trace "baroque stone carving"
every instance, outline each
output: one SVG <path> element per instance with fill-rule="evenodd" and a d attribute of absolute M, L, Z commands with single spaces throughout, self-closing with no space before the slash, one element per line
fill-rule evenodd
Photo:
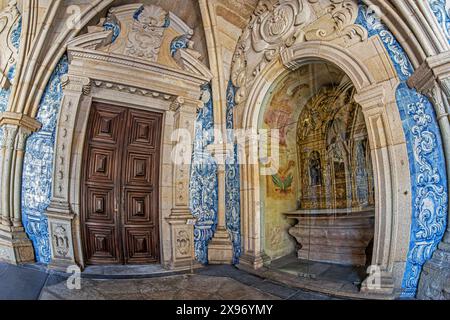
<path fill-rule="evenodd" d="M 323 11 L 319 6 L 316 13 L 315 6 L 318 0 L 279 0 L 274 2 L 265 0 L 260 0 L 247 27 L 243 31 L 238 43 L 237 48 L 233 57 L 231 80 L 236 89 L 235 101 L 239 106 L 247 97 L 247 89 L 255 78 L 268 63 L 275 59 L 284 48 L 289 47 L 298 42 L 318 40 L 327 41 L 334 41 L 341 46 L 347 46 L 367 39 L 367 31 L 360 26 L 354 24 L 358 14 L 358 6 L 356 1 L 350 0 L 330 0 L 330 5 L 325 9 L 326 14 L 316 19 L 316 15 Z"/>
<path fill-rule="evenodd" d="M 175 97 L 169 94 L 163 93 L 157 91 L 153 91 L 146 89 L 137 88 L 123 85 L 121 84 L 110 82 L 96 80 L 94 81 L 93 82 L 94 86 L 101 88 L 113 89 L 122 92 L 126 92 L 139 95 L 152 97 L 154 98 L 158 98 L 166 101 L 174 99 Z"/>
<path fill-rule="evenodd" d="M 70 249 L 69 244 L 69 239 L 67 234 L 67 230 L 65 229 L 63 225 L 54 225 L 53 228 L 53 247 L 55 251 L 55 255 L 59 256 L 60 257 L 66 257 L 69 252 Z"/>
<path fill-rule="evenodd" d="M 169 14 L 160 7 L 153 5 L 148 6 L 142 6 L 136 11 L 133 17 L 134 19 L 131 31 L 128 35 L 128 42 L 126 46 L 125 54 L 147 59 L 153 62 L 157 61 L 158 56 L 162 42 L 164 32 L 167 27 L 167 15 Z"/>
<path fill-rule="evenodd" d="M 182 256 L 186 256 L 190 254 L 190 247 L 191 249 L 190 242 L 190 238 L 188 232 L 185 230 L 179 230 L 177 234 L 176 245 L 177 250 L 178 254 Z"/>

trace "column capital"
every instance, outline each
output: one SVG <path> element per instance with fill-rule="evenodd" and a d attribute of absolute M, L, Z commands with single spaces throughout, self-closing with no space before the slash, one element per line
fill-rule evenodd
<path fill-rule="evenodd" d="M 78 94 L 89 95 L 91 91 L 91 79 L 87 77 L 84 77 L 70 74 L 66 74 L 61 77 L 61 81 L 63 89 L 65 93 L 70 92 L 76 93 Z"/>
<path fill-rule="evenodd" d="M 179 96 L 172 103 L 169 110 L 176 112 L 182 112 L 193 113 L 195 114 L 196 112 L 204 107 L 204 103 L 200 100 L 197 100 L 183 97 Z"/>
<path fill-rule="evenodd" d="M 425 93 L 430 90 L 435 86 L 437 82 L 445 86 L 446 83 L 449 88 L 448 93 L 450 93 L 450 52 L 445 52 L 440 54 L 426 59 L 419 68 L 416 69 L 413 75 L 409 78 L 408 83 L 410 87 L 414 88 L 423 93 Z"/>
<path fill-rule="evenodd" d="M 376 85 L 372 85 L 365 88 L 361 90 L 354 96 L 354 100 L 361 106 L 363 110 L 369 110 L 378 107 L 384 106 L 386 103 L 386 93 L 385 89 L 383 85 L 378 84 Z"/>
<path fill-rule="evenodd" d="M 37 120 L 27 115 L 21 113 L 9 112 L 3 112 L 1 113 L 0 114 L 0 126 L 7 125 L 11 125 L 23 128 L 29 130 L 30 133 L 39 130 L 41 126 L 41 123 Z"/>

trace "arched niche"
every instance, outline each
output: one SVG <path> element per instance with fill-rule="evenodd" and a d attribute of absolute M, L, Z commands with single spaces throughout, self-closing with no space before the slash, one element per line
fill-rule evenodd
<path fill-rule="evenodd" d="M 318 262 L 321 267 L 312 269 L 310 276 L 317 276 L 331 264 L 343 265 L 348 275 L 364 274 L 370 264 L 374 226 L 374 193 L 371 152 L 368 143 L 368 135 L 362 109 L 353 99 L 356 91 L 347 75 L 335 66 L 323 62 L 305 65 L 294 71 L 286 71 L 272 86 L 264 100 L 259 121 L 260 136 L 266 135 L 266 130 L 276 130 L 278 135 L 276 173 L 260 174 L 262 224 L 262 247 L 267 259 L 267 264 L 271 269 L 292 274 Z"/>
<path fill-rule="evenodd" d="M 411 204 L 411 186 L 409 178 L 407 149 L 403 130 L 394 124 L 401 123 L 394 92 L 399 81 L 388 77 L 383 81 L 378 80 L 380 77 L 377 70 L 368 67 L 349 50 L 338 45 L 326 42 L 313 41 L 289 47 L 282 51 L 279 59 L 274 59 L 256 76 L 244 103 L 237 105 L 235 112 L 237 127 L 245 129 L 259 129 L 259 120 L 264 100 L 273 84 L 287 72 L 296 70 L 300 67 L 311 63 L 326 62 L 334 65 L 343 71 L 351 80 L 357 91 L 354 99 L 361 105 L 366 123 L 373 163 L 375 190 L 375 237 L 372 264 L 380 267 L 382 274 L 382 285 L 379 291 L 391 294 L 396 286 L 400 288 L 406 254 L 402 248 L 408 247 L 409 237 L 399 237 L 398 234 L 409 234 Z M 262 246 L 261 217 L 261 200 L 259 180 L 260 166 L 256 164 L 241 164 L 241 193 L 243 248 L 241 263 L 251 265 L 254 269 L 263 266 L 264 251 Z M 250 151 L 253 144 L 247 140 L 246 151 Z"/>

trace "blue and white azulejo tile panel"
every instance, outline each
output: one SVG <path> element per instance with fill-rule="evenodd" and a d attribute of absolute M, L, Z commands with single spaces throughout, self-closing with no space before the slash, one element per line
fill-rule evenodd
<path fill-rule="evenodd" d="M 64 55 L 53 72 L 42 97 L 39 107 L 37 119 L 42 125 L 41 129 L 37 132 L 33 133 L 27 140 L 25 153 L 22 188 L 22 218 L 25 229 L 33 244 L 37 261 L 43 263 L 49 263 L 51 256 L 48 235 L 48 222 L 44 213 L 48 206 L 51 198 L 52 175 L 53 169 L 55 136 L 57 121 L 57 117 L 63 96 L 63 92 L 61 82 L 61 77 L 68 72 L 68 57 Z"/>
<path fill-rule="evenodd" d="M 195 256 L 198 261 L 203 264 L 208 264 L 208 243 L 212 238 L 216 229 L 217 225 L 218 195 L 217 166 L 216 162 L 214 158 L 207 149 L 207 146 L 214 142 L 214 121 L 212 95 L 212 91 L 210 83 L 203 88 L 209 95 L 209 100 L 205 104 L 203 108 L 199 111 L 195 125 L 195 134 L 191 168 L 190 189 L 190 208 L 193 215 L 197 220 L 194 230 L 194 236 Z"/>
<path fill-rule="evenodd" d="M 407 86 L 406 82 L 413 73 L 413 67 L 403 48 L 379 17 L 365 5 L 361 3 L 357 23 L 366 28 L 370 36 L 379 35 L 397 71 L 398 76 L 401 82 L 397 89 L 396 96 L 398 107 L 402 121 L 407 144 L 412 186 L 412 219 L 410 243 L 402 288 L 402 297 L 412 297 L 416 295 L 419 278 L 424 264 L 429 260 L 436 249 L 444 234 L 447 222 L 448 200 L 447 176 L 441 136 L 434 109 L 428 98 Z"/>

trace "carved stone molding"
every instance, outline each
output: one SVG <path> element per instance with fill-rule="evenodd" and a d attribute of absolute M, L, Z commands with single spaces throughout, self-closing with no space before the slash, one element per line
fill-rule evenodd
<path fill-rule="evenodd" d="M 384 107 L 386 100 L 385 88 L 381 85 L 372 85 L 357 93 L 354 97 L 355 101 L 360 104 L 363 110 L 367 111 L 373 108 L 380 107 Z"/>
<path fill-rule="evenodd" d="M 192 215 L 187 211 L 189 211 L 186 207 L 185 215 L 179 214 L 176 216 L 167 219 L 167 221 L 170 225 L 171 241 L 172 245 L 171 252 L 171 258 L 169 263 L 169 267 L 173 269 L 176 268 L 183 268 L 188 267 L 193 265 L 194 253 L 193 225 L 187 223 L 188 219 L 192 219 Z"/>
<path fill-rule="evenodd" d="M 147 89 L 149 88 L 140 88 L 129 86 L 123 84 L 104 81 L 99 80 L 95 80 L 93 83 L 95 87 L 102 88 L 110 89 L 128 93 L 133 94 L 161 99 L 167 101 L 172 100 L 176 97 L 170 94 L 166 94 L 160 91 L 152 90 Z"/>
<path fill-rule="evenodd" d="M 21 113 L 9 112 L 3 112 L 1 113 L 0 114 L 0 126 L 7 125 L 12 125 L 18 127 L 22 127 L 26 128 L 31 132 L 37 131 L 41 126 L 40 122 L 33 118 Z"/>
<path fill-rule="evenodd" d="M 347 47 L 361 41 L 365 41 L 368 36 L 367 30 L 361 26 L 353 24 L 358 14 L 358 2 L 351 0 L 332 0 L 330 5 L 326 9 L 327 14 L 323 17 L 319 18 L 314 24 L 308 27 L 305 35 L 306 41 L 311 41 L 315 40 L 320 41 L 337 41 L 342 46 Z"/>
<path fill-rule="evenodd" d="M 196 52 L 191 49 L 180 49 L 175 52 L 174 58 L 180 67 L 184 70 L 200 76 L 206 77 L 210 81 L 213 77 L 211 72 L 204 64 L 200 62 L 199 57 Z"/>
<path fill-rule="evenodd" d="M 91 90 L 91 81 L 89 78 L 85 77 L 80 77 L 66 74 L 61 77 L 61 82 L 64 92 L 67 93 L 71 92 L 76 94 L 80 94 L 81 93 L 85 95 L 89 95 Z"/>

